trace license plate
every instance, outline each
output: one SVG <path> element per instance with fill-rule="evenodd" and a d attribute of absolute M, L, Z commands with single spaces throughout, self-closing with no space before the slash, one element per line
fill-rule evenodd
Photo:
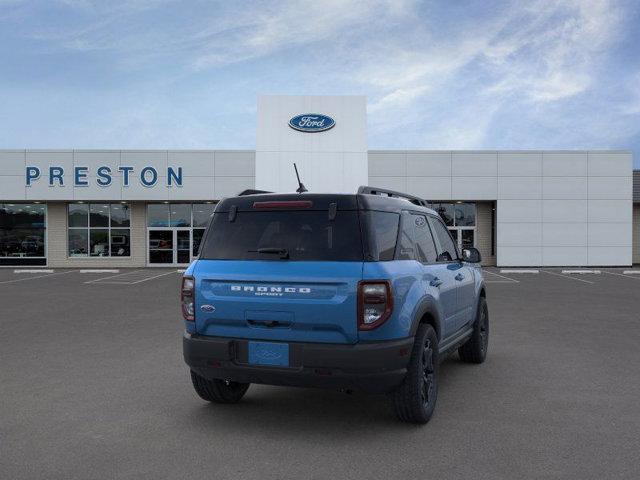
<path fill-rule="evenodd" d="M 289 345 L 285 343 L 257 342 L 252 341 L 248 341 L 248 364 L 289 367 Z"/>

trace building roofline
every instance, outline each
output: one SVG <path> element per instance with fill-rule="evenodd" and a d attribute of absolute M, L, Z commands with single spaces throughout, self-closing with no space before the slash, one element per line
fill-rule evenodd
<path fill-rule="evenodd" d="M 255 153 L 256 149 L 168 149 L 133 149 L 129 148 L 123 149 L 110 149 L 98 148 L 94 149 L 88 148 L 8 148 L 4 149 L 0 148 L 0 152 L 7 153 L 42 153 L 46 152 L 59 153 L 83 153 L 87 152 L 94 153 L 118 153 L 122 152 L 147 153 L 165 152 L 180 153 L 189 153 L 193 152 L 200 153 L 211 153 L 216 152 L 225 153 L 229 152 L 236 153 Z"/>
<path fill-rule="evenodd" d="M 615 149 L 607 150 L 602 149 L 592 150 L 579 149 L 573 150 L 494 150 L 415 150 L 409 150 L 399 149 L 395 150 L 389 149 L 384 150 L 370 149 L 367 153 L 605 153 L 628 154 L 632 154 L 632 150 L 619 150 Z"/>
<path fill-rule="evenodd" d="M 187 149 L 183 148 L 175 149 L 144 149 L 126 148 L 127 149 L 84 148 L 0 148 L 0 152 L 37 152 L 58 152 L 62 153 L 79 152 L 97 152 L 104 153 L 127 152 L 143 153 L 156 152 L 169 152 L 182 153 L 197 152 L 208 153 L 212 152 L 231 153 L 255 153 L 257 149 Z M 626 154 L 633 154 L 632 150 L 619 150 L 615 149 L 607 150 L 600 149 L 596 150 L 587 150 L 583 149 L 569 150 L 459 150 L 433 150 L 427 149 L 423 150 L 409 149 L 369 149 L 366 153 L 475 153 L 603 153 Z"/>

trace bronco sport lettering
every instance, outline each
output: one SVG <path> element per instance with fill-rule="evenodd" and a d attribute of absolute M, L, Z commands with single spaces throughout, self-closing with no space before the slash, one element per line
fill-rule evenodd
<path fill-rule="evenodd" d="M 310 293 L 312 289 L 308 288 L 284 287 L 277 287 L 273 286 L 269 287 L 257 286 L 259 287 L 251 286 L 247 286 L 233 285 L 229 288 L 233 291 L 257 292 L 258 293 L 283 293 L 281 292 L 290 293 Z"/>

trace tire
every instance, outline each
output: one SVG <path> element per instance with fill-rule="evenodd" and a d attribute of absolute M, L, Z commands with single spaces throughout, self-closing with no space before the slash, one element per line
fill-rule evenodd
<path fill-rule="evenodd" d="M 487 303 L 485 297 L 480 297 L 478 308 L 472 334 L 468 341 L 457 350 L 460 358 L 463 362 L 470 363 L 479 364 L 485 361 L 487 353 L 489 336 L 489 317 Z"/>
<path fill-rule="evenodd" d="M 403 382 L 391 395 L 397 417 L 402 421 L 412 423 L 423 424 L 429 421 L 433 413 L 437 398 L 438 346 L 438 338 L 432 326 L 427 324 L 421 324 L 417 331 L 406 376 Z"/>
<path fill-rule="evenodd" d="M 239 383 L 217 379 L 209 380 L 191 371 L 191 377 L 194 388 L 197 394 L 203 399 L 210 402 L 228 404 L 237 403 L 245 394 L 251 384 L 245 383 Z"/>

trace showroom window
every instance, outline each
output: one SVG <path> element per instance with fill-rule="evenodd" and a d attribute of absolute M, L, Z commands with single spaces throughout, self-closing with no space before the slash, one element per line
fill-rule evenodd
<path fill-rule="evenodd" d="M 46 265 L 46 205 L 38 203 L 0 203 L 0 265 Z"/>
<path fill-rule="evenodd" d="M 131 253 L 130 216 L 130 205 L 126 203 L 77 203 L 68 205 L 68 257 L 129 257 Z"/>
<path fill-rule="evenodd" d="M 430 203 L 429 207 L 436 211 L 441 217 L 451 234 L 459 249 L 475 246 L 476 214 L 476 203 L 458 202 L 434 202 Z"/>

